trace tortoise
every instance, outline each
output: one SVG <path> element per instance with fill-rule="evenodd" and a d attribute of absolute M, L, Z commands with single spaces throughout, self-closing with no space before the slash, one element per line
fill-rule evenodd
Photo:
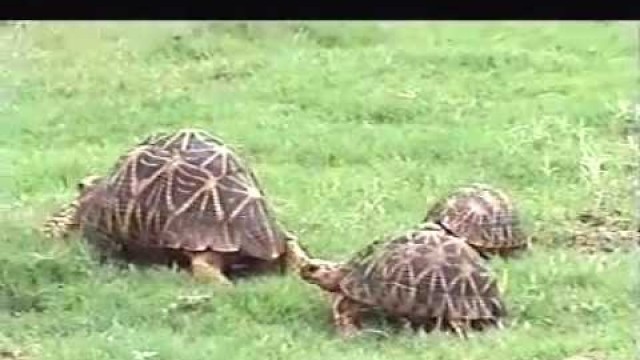
<path fill-rule="evenodd" d="M 345 262 L 335 262 L 313 258 L 306 258 L 299 268 L 299 276 L 308 283 L 316 285 L 330 294 L 334 326 L 343 337 L 355 336 L 362 328 L 362 315 L 369 312 L 384 313 L 389 320 L 395 320 L 416 330 L 422 329 L 429 332 L 436 329 L 454 331 L 460 336 L 467 338 L 467 330 L 481 330 L 491 327 L 503 327 L 502 319 L 508 314 L 497 283 L 485 261 L 464 239 L 448 234 L 439 224 L 425 223 L 419 227 L 402 234 L 379 240 L 367 246 Z"/>
<path fill-rule="evenodd" d="M 451 234 L 465 238 L 471 246 L 479 252 L 482 257 L 487 258 L 496 255 L 506 258 L 510 257 L 530 248 L 530 242 L 520 222 L 520 216 L 511 198 L 503 191 L 486 184 L 478 183 L 473 183 L 460 187 L 438 200 L 427 212 L 422 222 L 434 222 L 442 226 Z"/>
<path fill-rule="evenodd" d="M 79 182 L 77 198 L 48 218 L 42 229 L 47 237 L 65 237 L 78 229 L 98 252 L 102 259 L 112 257 L 139 264 L 175 264 L 188 269 L 197 277 L 228 285 L 232 284 L 227 275 L 244 270 L 257 272 L 284 271 L 289 267 L 294 267 L 305 255 L 295 236 L 280 226 L 273 215 L 255 175 L 222 140 L 200 129 L 181 129 L 173 132 L 158 132 L 149 136 L 120 157 L 107 176 L 91 175 Z"/>

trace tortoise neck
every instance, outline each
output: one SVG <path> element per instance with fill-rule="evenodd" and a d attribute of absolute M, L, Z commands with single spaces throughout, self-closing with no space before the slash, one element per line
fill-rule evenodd
<path fill-rule="evenodd" d="M 323 281 L 320 281 L 319 286 L 328 291 L 333 292 L 341 292 L 340 285 L 342 281 L 348 273 L 347 267 L 342 263 L 334 263 L 330 265 L 330 270 L 327 274 L 326 278 L 323 279 Z"/>

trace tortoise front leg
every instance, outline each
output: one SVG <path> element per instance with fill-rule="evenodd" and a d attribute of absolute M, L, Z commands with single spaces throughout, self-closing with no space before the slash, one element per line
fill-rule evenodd
<path fill-rule="evenodd" d="M 80 200 L 83 194 L 85 194 L 102 179 L 100 176 L 90 175 L 81 180 L 77 185 L 77 189 L 79 192 L 79 196 L 71 202 L 62 207 L 48 218 L 40 229 L 44 236 L 50 238 L 66 238 L 70 233 L 80 229 L 80 221 L 79 214 Z"/>
<path fill-rule="evenodd" d="M 229 286 L 234 284 L 223 274 L 222 270 L 224 267 L 224 260 L 221 254 L 214 253 L 209 251 L 203 251 L 201 252 L 194 252 L 190 253 L 191 265 L 191 272 L 196 279 L 204 281 Z"/>
<path fill-rule="evenodd" d="M 470 327 L 470 323 L 468 321 L 458 320 L 449 320 L 449 325 L 451 328 L 459 338 L 464 339 L 468 339 L 468 332 L 467 332 Z"/>
<path fill-rule="evenodd" d="M 52 215 L 48 217 L 41 228 L 41 231 L 45 237 L 52 238 L 65 238 L 72 232 L 78 230 L 80 226 L 77 215 L 78 201 L 74 201 L 62 207 Z"/>
<path fill-rule="evenodd" d="M 361 328 L 361 319 L 362 305 L 348 298 L 341 294 L 333 294 L 332 305 L 334 325 L 341 336 L 347 338 L 355 336 Z"/>

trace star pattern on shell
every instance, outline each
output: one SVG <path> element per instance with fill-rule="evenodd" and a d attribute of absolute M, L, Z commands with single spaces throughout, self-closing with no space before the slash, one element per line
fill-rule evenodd
<path fill-rule="evenodd" d="M 360 328 L 360 314 L 365 309 L 378 309 L 393 317 L 428 330 L 449 328 L 465 336 L 467 329 L 482 329 L 488 326 L 502 326 L 502 320 L 507 314 L 496 279 L 484 259 L 462 238 L 448 234 L 445 229 L 435 223 L 427 223 L 409 231 L 375 241 L 358 252 L 348 262 L 333 265 L 322 260 L 314 261 L 300 273 L 303 279 L 334 293 L 333 309 L 336 326 L 345 334 L 351 334 Z M 338 286 L 332 285 L 337 280 Z"/>
<path fill-rule="evenodd" d="M 215 251 L 225 253 L 238 252 L 264 260 L 279 258 L 286 250 L 284 230 L 277 224 L 254 173 L 237 155 L 232 149 L 216 137 L 198 129 L 182 129 L 174 132 L 159 132 L 147 137 L 119 157 L 109 173 L 62 215 L 70 218 L 75 209 L 75 219 L 67 224 L 70 228 L 72 222 L 81 224 L 86 235 L 99 234 L 116 242 L 129 243 L 152 248 L 181 249 L 191 251 Z"/>
<path fill-rule="evenodd" d="M 504 256 L 509 256 L 529 248 L 529 240 L 521 223 L 521 215 L 509 196 L 502 191 L 488 185 L 479 183 L 474 183 L 458 188 L 436 202 L 428 211 L 422 221 L 439 223 L 453 235 L 465 237 L 470 244 L 485 257 L 497 254 Z"/>

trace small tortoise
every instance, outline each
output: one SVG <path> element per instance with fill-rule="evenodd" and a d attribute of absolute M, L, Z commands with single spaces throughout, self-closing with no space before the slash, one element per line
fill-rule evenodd
<path fill-rule="evenodd" d="M 294 237 L 278 225 L 271 213 L 255 176 L 221 140 L 201 130 L 183 129 L 175 132 L 155 134 L 144 140 L 119 159 L 107 177 L 91 176 L 80 182 L 78 197 L 47 220 L 43 230 L 48 237 L 63 237 L 73 230 L 79 230 L 104 258 L 111 256 L 135 263 L 176 263 L 180 266 L 190 268 L 194 275 L 224 284 L 232 284 L 226 276 L 229 272 L 243 267 L 252 271 L 284 271 L 287 266 L 295 266 L 305 255 Z"/>
<path fill-rule="evenodd" d="M 361 250 L 348 262 L 340 263 L 308 258 L 300 266 L 299 275 L 305 281 L 318 286 L 331 294 L 334 325 L 344 337 L 354 336 L 362 327 L 361 319 L 364 312 L 380 310 L 390 319 L 397 320 L 416 329 L 422 328 L 428 331 L 436 329 L 453 331 L 465 338 L 469 329 L 480 330 L 491 326 L 502 327 L 502 319 L 507 313 L 496 281 L 487 267 L 484 259 L 461 238 L 450 235 L 439 225 L 432 223 L 425 223 L 418 229 L 390 239 L 377 241 Z"/>
<path fill-rule="evenodd" d="M 488 258 L 493 255 L 508 257 L 529 248 L 529 241 L 520 223 L 520 217 L 510 197 L 501 191 L 485 184 L 474 183 L 459 188 L 438 201 L 429 210 L 422 221 L 429 222 L 435 222 L 442 226 L 449 232 L 454 235 L 466 238 L 469 244 L 479 252 L 481 256 Z"/>

